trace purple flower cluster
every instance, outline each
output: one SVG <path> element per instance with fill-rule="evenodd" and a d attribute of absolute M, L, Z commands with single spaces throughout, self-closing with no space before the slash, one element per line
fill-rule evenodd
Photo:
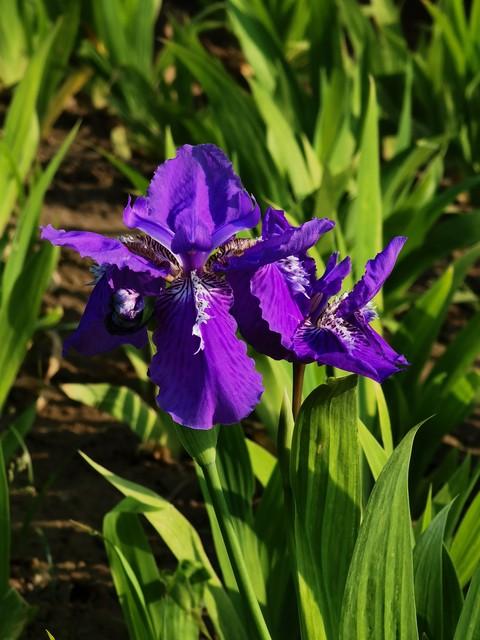
<path fill-rule="evenodd" d="M 260 221 L 260 208 L 242 185 L 225 154 L 212 144 L 180 147 L 175 158 L 157 167 L 146 196 L 129 203 L 124 211 L 124 223 L 131 231 L 115 239 L 90 232 L 57 230 L 50 226 L 42 228 L 42 237 L 57 245 L 66 246 L 93 260 L 94 287 L 76 331 L 66 341 L 65 350 L 72 348 L 88 356 L 128 343 L 142 349 L 147 343 L 147 323 L 154 326 L 153 339 L 156 349 L 148 374 L 159 388 L 158 403 L 177 422 L 192 428 L 207 429 L 217 423 L 235 423 L 253 411 L 263 391 L 260 377 L 244 342 L 237 337 L 237 329 L 257 351 L 279 359 L 327 364 L 381 381 L 407 364 L 369 325 L 376 314 L 369 301 L 377 294 L 392 269 L 406 238 L 395 237 L 383 251 L 367 263 L 365 274 L 348 294 L 338 295 L 351 266 L 348 258 L 337 264 L 337 254 L 332 255 L 320 280 L 316 278 L 314 261 L 306 252 L 335 224 L 328 219 L 313 219 L 296 228 L 288 224 L 284 212 L 270 209 L 264 215 L 261 237 L 254 239 L 238 238 L 236 233 L 255 227 Z"/>

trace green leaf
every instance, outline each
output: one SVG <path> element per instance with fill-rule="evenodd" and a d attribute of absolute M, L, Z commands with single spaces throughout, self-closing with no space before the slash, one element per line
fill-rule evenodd
<path fill-rule="evenodd" d="M 480 564 L 476 570 L 470 585 L 460 617 L 455 633 L 454 640 L 479 640 L 480 636 L 480 608 L 479 604 L 480 600 Z"/>
<path fill-rule="evenodd" d="M 39 47 L 29 63 L 22 81 L 16 89 L 5 119 L 3 130 L 4 149 L 8 150 L 9 157 L 5 152 L 0 152 L 0 192 L 2 196 L 0 203 L 0 233 L 2 233 L 7 223 L 19 190 L 19 184 L 26 176 L 37 151 L 39 140 L 39 129 L 38 116 L 36 111 L 37 101 L 46 69 L 46 65 L 50 51 L 58 30 L 58 24 L 48 35 Z"/>
<path fill-rule="evenodd" d="M 480 560 L 480 493 L 477 493 L 461 522 L 455 535 L 451 546 L 450 553 L 458 575 L 462 588 L 466 585 L 473 575 Z"/>
<path fill-rule="evenodd" d="M 0 16 L 0 84 L 8 87 L 21 80 L 28 60 L 28 52 L 26 26 L 25 22 L 22 18 L 22 14 L 21 9 L 17 0 L 5 0 L 2 5 L 2 10 Z"/>
<path fill-rule="evenodd" d="M 361 487 L 357 430 L 357 415 L 356 376 L 348 376 L 338 379 L 333 379 L 310 394 L 302 406 L 295 428 L 291 455 L 290 478 L 295 510 L 295 543 L 298 584 L 302 622 L 302 638 L 329 638 L 338 636 L 338 613 L 340 609 L 349 565 L 360 521 Z"/>
<path fill-rule="evenodd" d="M 395 145 L 395 152 L 398 153 L 409 147 L 411 143 L 412 129 L 412 95 L 413 73 L 413 68 L 411 62 L 409 62 L 406 67 L 405 80 L 405 85 L 402 105 Z"/>
<path fill-rule="evenodd" d="M 374 79 L 370 78 L 367 110 L 360 143 L 360 154 L 358 172 L 358 195 L 354 205 L 354 215 L 353 230 L 355 241 L 353 253 L 354 263 L 354 273 L 358 279 L 362 276 L 366 262 L 377 254 L 382 248 L 383 241 L 382 232 L 382 202 L 380 184 L 378 121 L 378 112 Z M 381 307 L 381 295 L 377 299 Z"/>
<path fill-rule="evenodd" d="M 453 282 L 454 270 L 450 266 L 435 283 L 417 300 L 415 304 L 403 319 L 402 323 L 394 339 L 395 346 L 401 353 L 405 353 L 407 357 L 412 364 L 405 376 L 410 385 L 419 376 L 427 358 L 430 353 L 431 347 L 439 331 L 450 300 Z"/>
<path fill-rule="evenodd" d="M 255 532 L 263 544 L 260 548 L 260 556 L 267 588 L 268 621 L 273 637 L 295 637 L 298 633 L 298 614 L 292 575 L 292 558 L 289 538 L 291 533 L 289 526 L 288 515 L 284 501 L 284 489 L 280 472 L 279 465 L 277 464 L 264 491 L 261 499 L 255 511 Z"/>
<path fill-rule="evenodd" d="M 222 640 L 244 640 L 246 636 L 244 625 L 233 607 L 229 596 L 224 589 L 206 554 L 198 534 L 190 523 L 174 506 L 154 492 L 146 488 L 115 475 L 82 453 L 85 460 L 100 474 L 125 496 L 131 498 L 127 511 L 142 513 L 158 533 L 178 561 L 187 560 L 195 565 L 200 564 L 206 569 L 209 575 L 205 596 L 205 604 L 210 618 L 217 632 Z"/>
<path fill-rule="evenodd" d="M 165 445 L 167 436 L 165 429 L 167 419 L 157 411 L 152 408 L 135 392 L 127 387 L 111 385 L 107 383 L 84 384 L 76 383 L 68 383 L 60 386 L 64 393 L 71 399 L 96 408 L 109 414 L 121 422 L 129 426 L 142 442 L 155 441 Z"/>
<path fill-rule="evenodd" d="M 37 235 L 38 221 L 45 194 L 79 129 L 80 123 L 77 123 L 65 138 L 57 152 L 46 168 L 35 182 L 27 199 L 21 210 L 18 220 L 14 237 L 10 246 L 10 253 L 2 276 L 1 299 L 1 305 L 6 304 L 14 285 L 24 266 L 32 240 Z"/>
<path fill-rule="evenodd" d="M 23 637 L 23 633 L 36 612 L 36 608 L 31 607 L 16 590 L 10 588 L 0 595 L 0 637 L 4 640 L 19 640 Z"/>
<path fill-rule="evenodd" d="M 277 462 L 276 458 L 267 450 L 251 439 L 247 439 L 246 443 L 254 475 L 263 487 L 266 487 L 271 477 Z"/>
<path fill-rule="evenodd" d="M 45 242 L 39 251 L 31 256 L 15 284 L 10 297 L 8 305 L 3 305 L 0 310 L 0 334 L 2 338 L 0 346 L 0 370 L 2 374 L 0 381 L 0 412 L 28 348 L 28 343 L 34 330 L 42 298 L 49 281 L 58 256 L 58 249 Z"/>
<path fill-rule="evenodd" d="M 453 638 L 455 631 L 461 612 L 464 602 L 463 594 L 460 585 L 456 571 L 449 553 L 444 543 L 443 550 L 443 570 L 444 582 L 443 597 L 444 607 L 443 611 L 444 631 L 445 638 Z"/>
<path fill-rule="evenodd" d="M 442 386 L 442 394 L 447 393 L 461 377 L 463 377 L 472 365 L 480 352 L 480 312 L 477 312 L 455 337 L 446 350 L 436 363 L 429 376 L 432 381 L 436 378 L 441 378 L 446 381 Z"/>
<path fill-rule="evenodd" d="M 162 595 L 160 574 L 157 567 L 149 544 L 142 527 L 136 514 L 124 512 L 121 508 L 112 510 L 104 517 L 103 530 L 110 567 L 118 597 L 124 613 L 132 638 L 142 637 L 154 639 L 159 636 L 161 625 L 158 608 L 158 603 Z"/>
<path fill-rule="evenodd" d="M 376 481 L 378 478 L 389 457 L 384 449 L 365 425 L 361 420 L 359 420 L 358 427 L 358 435 L 360 444 L 364 453 L 373 476 Z"/>
<path fill-rule="evenodd" d="M 419 633 L 440 640 L 444 639 L 444 626 L 443 615 L 444 607 L 443 544 L 447 520 L 452 502 L 440 511 L 428 527 L 420 536 L 415 546 L 413 557 L 414 565 L 415 595 L 418 626 Z"/>
<path fill-rule="evenodd" d="M 148 188 L 149 182 L 141 173 L 111 153 L 97 146 L 97 151 L 110 162 L 110 164 L 123 174 L 130 182 L 133 188 L 136 189 L 139 194 L 145 194 Z"/>
<path fill-rule="evenodd" d="M 173 576 L 166 576 L 166 594 L 161 603 L 160 613 L 162 620 L 161 638 L 181 638 L 187 640 L 197 640 L 201 631 L 201 637 L 212 639 L 202 619 L 202 612 L 205 583 L 208 576 L 203 568 L 192 565 L 188 562 L 181 562 Z"/>
<path fill-rule="evenodd" d="M 142 587 L 141 579 L 145 577 L 144 569 L 149 570 L 153 559 L 136 514 L 108 512 L 104 519 L 103 529 L 109 563 L 115 587 L 132 640 L 139 637 L 149 640 L 153 640 L 158 636 L 147 605 Z M 159 574 L 152 586 L 160 587 Z M 135 563 L 135 567 L 131 564 L 130 560 Z"/>
<path fill-rule="evenodd" d="M 119 0 L 98 0 L 93 5 L 94 25 L 98 34 L 103 41 L 109 56 L 114 66 L 119 68 L 130 65 L 144 75 L 149 76 L 152 70 L 156 19 L 161 6 L 161 0 L 137 0 L 126 2 Z"/>
<path fill-rule="evenodd" d="M 10 519 L 9 486 L 7 479 L 5 464 L 2 447 L 0 447 L 0 595 L 6 593 L 9 585 L 10 567 L 10 542 L 11 544 Z"/>
<path fill-rule="evenodd" d="M 295 132 L 279 106 L 275 103 L 271 96 L 261 83 L 252 80 L 250 84 L 255 101 L 267 127 L 267 142 L 270 153 L 277 165 L 282 175 L 287 175 L 291 183 L 294 194 L 300 199 L 305 197 L 319 187 L 321 175 L 319 165 L 312 174 L 309 169 L 301 146 L 297 140 Z"/>
<path fill-rule="evenodd" d="M 389 457 L 393 451 L 393 440 L 391 422 L 388 408 L 383 390 L 380 384 L 374 382 L 374 390 L 376 398 L 380 431 L 384 449 Z"/>
<path fill-rule="evenodd" d="M 341 615 L 340 640 L 383 640 L 387 638 L 418 639 L 415 606 L 413 562 L 411 543 L 411 525 L 408 492 L 408 471 L 415 429 L 412 429 L 395 450 L 385 466 L 370 496 L 357 539 L 348 575 Z"/>
<path fill-rule="evenodd" d="M 255 361 L 257 369 L 262 376 L 265 390 L 260 401 L 255 410 L 263 424 L 265 425 L 270 436 L 275 438 L 284 392 L 291 394 L 292 382 L 291 364 L 286 361 L 277 361 L 260 354 L 255 354 Z"/>
<path fill-rule="evenodd" d="M 15 454 L 22 441 L 33 425 L 36 415 L 36 407 L 34 402 L 29 407 L 22 412 L 8 427 L 1 435 L 0 439 L 1 447 L 3 450 L 4 461 L 7 466 L 8 464 Z"/>

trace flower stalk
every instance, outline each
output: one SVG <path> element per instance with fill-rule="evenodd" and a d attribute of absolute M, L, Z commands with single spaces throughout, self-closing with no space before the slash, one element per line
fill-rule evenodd
<path fill-rule="evenodd" d="M 272 640 L 253 588 L 225 498 L 216 463 L 216 447 L 218 436 L 218 426 L 212 429 L 202 430 L 187 429 L 179 427 L 177 433 L 182 444 L 186 450 L 201 468 L 204 476 L 207 489 L 218 523 L 222 537 L 238 587 L 257 633 L 258 640 Z"/>
<path fill-rule="evenodd" d="M 247 569 L 225 498 L 216 464 L 211 463 L 202 467 L 207 488 L 225 546 L 240 593 L 248 609 L 259 640 L 271 640 L 271 636 L 267 626 L 253 588 Z"/>
<path fill-rule="evenodd" d="M 293 363 L 293 378 L 292 401 L 292 412 L 294 420 L 296 421 L 302 404 L 303 385 L 305 369 L 305 364 L 297 361 Z"/>

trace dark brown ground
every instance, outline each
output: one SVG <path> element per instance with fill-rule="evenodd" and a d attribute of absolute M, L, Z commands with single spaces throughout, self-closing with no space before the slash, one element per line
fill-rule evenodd
<path fill-rule="evenodd" d="M 76 526 L 73 519 L 101 531 L 103 515 L 122 497 L 78 455 L 79 449 L 114 472 L 145 485 L 171 500 L 201 529 L 207 526 L 199 498 L 193 469 L 186 463 L 161 461 L 163 456 L 139 451 L 137 438 L 125 427 L 95 410 L 75 403 L 65 397 L 59 387 L 64 382 L 108 382 L 136 386 L 132 369 L 121 351 L 89 359 L 76 356 L 59 359 L 59 340 L 65 333 L 52 332 L 34 346 L 10 398 L 10 406 L 18 408 L 26 405 L 40 389 L 38 380 L 45 377 L 49 363 L 59 370 L 42 393 L 45 400 L 40 406 L 35 424 L 27 439 L 34 475 L 34 490 L 29 484 L 26 472 L 15 470 L 12 491 L 13 550 L 12 583 L 39 612 L 24 637 L 28 640 L 45 638 L 45 627 L 59 640 L 122 640 L 128 637 L 110 575 L 102 541 Z M 41 219 L 64 228 L 81 228 L 111 233 L 121 229 L 121 215 L 129 187 L 91 145 L 107 146 L 110 123 L 100 112 L 84 124 L 49 192 Z M 61 305 L 65 311 L 62 323 L 78 321 L 89 292 L 88 282 L 91 278 L 87 264 L 70 251 L 64 251 L 46 303 Z M 67 115 L 44 146 L 43 160 L 51 154 L 76 119 Z M 174 568 L 168 551 L 151 535 L 161 568 Z M 152 167 L 142 162 L 142 171 L 148 176 Z M 98 132 L 103 132 L 107 139 L 99 137 Z"/>

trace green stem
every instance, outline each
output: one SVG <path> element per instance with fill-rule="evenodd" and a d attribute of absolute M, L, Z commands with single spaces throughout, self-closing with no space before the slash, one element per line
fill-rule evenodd
<path fill-rule="evenodd" d="M 303 383 L 304 379 L 305 368 L 305 364 L 298 362 L 293 362 L 293 379 L 292 402 L 292 411 L 294 420 L 296 421 L 302 402 Z"/>
<path fill-rule="evenodd" d="M 202 466 L 209 495 L 214 509 L 221 533 L 240 593 L 248 607 L 259 639 L 264 640 L 271 640 L 271 636 L 265 621 L 251 583 L 241 550 L 225 499 L 218 472 L 215 462 Z"/>

